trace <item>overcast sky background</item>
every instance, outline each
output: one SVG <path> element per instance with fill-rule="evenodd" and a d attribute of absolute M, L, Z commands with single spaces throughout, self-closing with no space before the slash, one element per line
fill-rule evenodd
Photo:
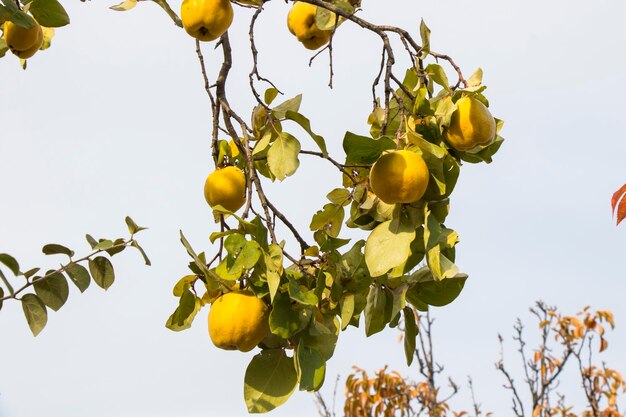
<path fill-rule="evenodd" d="M 192 39 L 174 25 L 156 5 L 147 1 L 126 14 L 107 10 L 114 1 L 65 2 L 73 24 L 58 30 L 51 49 L 35 55 L 24 72 L 10 53 L 0 61 L 0 111 L 3 131 L 0 135 L 0 251 L 15 255 L 24 270 L 34 266 L 55 267 L 60 260 L 42 256 L 40 246 L 55 241 L 87 254 L 84 233 L 113 238 L 127 234 L 123 219 L 127 215 L 151 229 L 137 236 L 154 263 L 145 268 L 138 253 L 127 252 L 115 257 L 116 282 L 106 293 L 93 284 L 83 296 L 72 286 L 69 301 L 58 313 L 50 313 L 47 328 L 33 339 L 17 303 L 6 302 L 0 314 L 0 417 L 180 417 L 245 416 L 242 390 L 245 368 L 252 355 L 218 350 L 209 342 L 204 309 L 190 330 L 174 334 L 163 325 L 177 304 L 170 289 L 187 271 L 188 258 L 177 237 L 181 228 L 197 250 L 211 250 L 208 235 L 216 229 L 202 194 L 203 182 L 210 170 L 210 112 Z M 493 366 L 498 357 L 497 332 L 506 336 L 510 363 L 516 360 L 510 338 L 516 316 L 529 321 L 528 307 L 540 298 L 570 314 L 588 304 L 615 312 L 618 329 L 609 336 L 609 351 L 603 358 L 614 368 L 626 372 L 626 288 L 624 268 L 626 229 L 614 226 L 609 203 L 612 192 L 626 181 L 624 96 L 626 3 L 619 0 L 496 1 L 428 0 L 364 0 L 362 18 L 407 28 L 417 36 L 421 16 L 432 30 L 432 50 L 452 55 L 467 75 L 482 66 L 493 115 L 505 120 L 505 142 L 492 165 L 464 165 L 453 199 L 448 225 L 461 233 L 457 264 L 471 276 L 461 297 L 447 308 L 436 309 L 436 358 L 461 385 L 471 374 L 484 409 L 510 416 L 510 398 Z M 288 97 L 304 93 L 302 112 L 311 118 L 314 130 L 325 137 L 332 154 L 342 160 L 341 141 L 346 130 L 367 134 L 371 82 L 378 69 L 381 47 L 378 38 L 350 24 L 343 25 L 335 38 L 335 89 L 327 89 L 327 56 L 322 56 L 308 69 L 310 54 L 286 30 L 287 5 L 277 0 L 268 3 L 256 26 L 261 73 L 275 81 Z M 407 369 L 397 330 L 388 330 L 366 340 L 362 328 L 344 333 L 328 366 L 323 395 L 330 400 L 336 376 L 346 377 L 354 364 L 373 372 L 386 365 L 410 377 L 417 377 L 416 367 Z M 281 184 L 265 185 L 273 199 L 303 231 L 329 191 L 340 184 L 340 175 L 321 161 L 302 156 L 300 172 Z M 253 104 L 246 80 L 251 66 L 247 35 L 251 11 L 236 7 L 231 33 L 235 62 L 227 88 L 234 109 L 247 116 Z M 270 416 L 317 416 L 312 395 L 298 393 Z M 210 73 L 215 76 L 221 56 L 209 43 L 204 48 Z M 578 381 L 571 375 L 564 379 L 563 390 L 574 398 Z M 466 388 L 458 398 L 458 409 L 471 407 Z M 312 142 L 300 134 L 305 149 L 313 149 Z M 343 388 L 340 382 L 337 409 L 339 416 Z"/>

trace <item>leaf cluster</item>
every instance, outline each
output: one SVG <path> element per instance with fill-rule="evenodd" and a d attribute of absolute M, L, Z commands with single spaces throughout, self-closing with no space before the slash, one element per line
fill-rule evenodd
<path fill-rule="evenodd" d="M 15 258 L 5 253 L 0 253 L 0 263 L 12 273 L 15 278 L 21 277 L 23 281 L 20 288 L 16 288 L 0 267 L 0 278 L 4 286 L 0 285 L 0 311 L 4 302 L 10 300 L 20 301 L 27 322 L 33 335 L 37 336 L 47 324 L 48 316 L 48 309 L 57 311 L 64 306 L 69 296 L 69 289 L 68 280 L 72 282 L 82 294 L 89 287 L 92 280 L 105 291 L 115 282 L 115 274 L 113 266 L 109 258 L 123 251 L 128 247 L 133 247 L 140 251 L 146 265 L 150 265 L 150 261 L 142 248 L 134 237 L 135 234 L 146 229 L 137 225 L 130 217 L 126 217 L 126 222 L 130 235 L 129 239 L 119 238 L 114 240 L 102 238 L 96 239 L 87 233 L 86 239 L 93 252 L 83 257 L 77 258 L 73 250 L 63 245 L 57 244 L 47 244 L 43 246 L 42 251 L 45 255 L 63 255 L 68 258 L 66 262 L 62 262 L 59 268 L 46 270 L 45 274 L 40 267 L 30 268 L 24 272 Z"/>

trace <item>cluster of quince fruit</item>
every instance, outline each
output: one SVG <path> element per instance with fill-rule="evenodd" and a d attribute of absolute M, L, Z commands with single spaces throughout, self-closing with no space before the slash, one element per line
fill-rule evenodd
<path fill-rule="evenodd" d="M 15 55 L 21 59 L 28 59 L 35 55 L 36 52 L 40 50 L 44 42 L 44 35 L 42 27 L 37 22 L 32 28 L 24 28 L 15 24 L 10 21 L 5 21 L 3 28 L 3 37 L 10 51 Z"/>
<path fill-rule="evenodd" d="M 181 6 L 181 18 L 183 27 L 188 34 L 201 41 L 212 41 L 218 38 L 227 31 L 233 20 L 234 13 L 230 0 L 184 0 Z M 307 49 L 315 50 L 328 43 L 331 36 L 332 30 L 324 30 L 319 28 L 316 21 L 317 11 L 317 6 L 308 3 L 296 1 L 288 14 L 287 24 L 290 31 Z"/>
<path fill-rule="evenodd" d="M 222 349 L 248 352 L 258 345 L 269 333 L 269 307 L 251 291 L 245 290 L 238 290 L 225 293 L 212 302 L 208 318 L 208 325 L 209 335 L 214 345 Z M 240 209 L 246 201 L 246 176 L 242 170 L 234 166 L 226 166 L 217 169 L 207 176 L 204 187 L 204 195 L 206 200 L 211 207 L 220 206 L 227 210 L 234 212 Z M 236 149 L 231 142 L 231 149 Z"/>
<path fill-rule="evenodd" d="M 249 291 L 243 290 L 226 293 L 213 302 L 209 314 L 209 333 L 212 341 L 217 347 L 230 350 L 236 349 L 245 352 L 251 350 L 269 334 L 268 321 L 269 307 Z M 421 156 L 411 150 L 397 150 L 384 154 L 372 165 L 369 175 L 369 185 L 372 192 L 386 204 L 408 204 L 416 202 L 422 198 L 427 189 L 430 175 L 428 168 Z M 457 109 L 452 113 L 449 126 L 444 129 L 443 138 L 450 148 L 463 152 L 471 153 L 478 152 L 493 143 L 496 137 L 496 121 L 484 104 L 474 97 L 465 96 L 456 101 Z M 246 174 L 236 166 L 226 166 L 217 169 L 207 177 L 204 187 L 205 199 L 212 208 L 219 206 L 231 212 L 235 212 L 243 206 L 246 200 Z M 237 149 L 231 141 L 229 145 L 234 157 Z"/>
<path fill-rule="evenodd" d="M 242 289 L 225 293 L 212 302 L 209 314 L 209 332 L 212 342 L 219 348 L 247 352 L 263 341 L 269 333 L 268 318 L 270 307 L 248 290 Z M 406 148 L 384 153 L 372 166 L 369 173 L 369 189 L 386 204 L 410 204 L 422 199 L 427 189 L 430 176 L 428 166 L 419 154 Z M 442 138 L 449 148 L 464 153 L 476 153 L 493 143 L 496 138 L 496 121 L 487 108 L 481 101 L 469 94 L 456 100 L 456 109 L 451 115 L 449 124 L 443 129 Z M 232 5 L 229 0 L 184 0 L 181 11 L 181 16 L 185 30 L 196 39 L 210 41 L 218 38 L 227 30 L 233 19 Z M 246 203 L 247 173 L 229 163 L 220 166 L 207 177 L 204 186 L 204 197 L 213 209 L 220 207 L 234 214 Z M 317 49 L 329 42 L 332 30 L 321 30 L 317 25 L 317 7 L 306 2 L 295 2 L 288 15 L 288 28 L 307 49 Z M 239 151 L 231 140 L 229 144 L 231 157 L 235 158 Z M 255 114 L 261 118 L 266 115 Z"/>
<path fill-rule="evenodd" d="M 382 155 L 371 168 L 369 176 L 369 182 L 372 192 L 384 202 L 388 204 L 404 203 L 408 204 L 418 201 L 424 194 L 428 186 L 429 176 L 428 168 L 421 156 L 408 150 L 399 150 Z M 452 114 L 449 126 L 443 132 L 443 138 L 450 147 L 458 151 L 471 153 L 478 152 L 493 143 L 496 137 L 496 122 L 486 106 L 477 99 L 469 96 L 463 96 L 456 102 L 457 108 Z"/>

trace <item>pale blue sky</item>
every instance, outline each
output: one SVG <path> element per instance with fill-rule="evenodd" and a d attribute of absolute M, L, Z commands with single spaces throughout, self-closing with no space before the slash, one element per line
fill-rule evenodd
<path fill-rule="evenodd" d="M 125 234 L 124 215 L 130 215 L 151 229 L 139 236 L 154 264 L 146 269 L 136 253 L 116 256 L 117 281 L 106 294 L 94 285 L 82 296 L 74 288 L 64 309 L 50 315 L 48 325 L 39 337 L 32 338 L 18 304 L 6 303 L 0 315 L 0 417 L 188 417 L 241 416 L 246 413 L 242 395 L 243 374 L 251 355 L 216 350 L 208 340 L 205 309 L 197 318 L 192 329 L 176 334 L 163 327 L 176 302 L 170 287 L 186 272 L 187 256 L 176 235 L 181 228 L 195 247 L 209 249 L 208 235 L 216 229 L 200 190 L 210 167 L 210 111 L 191 37 L 175 27 L 155 4 L 145 2 L 126 14 L 106 9 L 112 2 L 65 2 L 73 24 L 58 31 L 52 49 L 36 55 L 24 73 L 12 55 L 0 60 L 2 132 L 0 140 L 0 178 L 4 178 L 0 203 L 0 252 L 10 252 L 26 267 L 57 264 L 39 252 L 43 243 L 59 242 L 85 253 L 84 233 L 113 238 Z M 572 314 L 585 304 L 614 311 L 618 327 L 609 337 L 608 364 L 626 373 L 626 319 L 624 258 L 626 229 L 614 227 L 609 204 L 611 193 L 626 181 L 623 103 L 626 61 L 623 57 L 625 2 L 618 0 L 495 1 L 429 0 L 363 0 L 363 16 L 379 23 L 396 24 L 417 33 L 421 16 L 432 30 L 432 49 L 452 55 L 467 75 L 482 66 L 493 115 L 505 120 L 505 143 L 492 165 L 465 165 L 453 199 L 448 225 L 460 233 L 457 264 L 471 276 L 461 297 L 447 308 L 437 309 L 436 345 L 437 357 L 459 383 L 472 374 L 478 397 L 486 409 L 509 416 L 509 398 L 493 365 L 498 356 L 497 332 L 509 337 L 515 317 L 528 318 L 527 308 L 539 298 Z M 311 53 L 302 49 L 285 28 L 287 5 L 277 0 L 269 3 L 257 26 L 261 71 L 290 96 L 304 92 L 303 112 L 311 117 L 314 129 L 325 137 L 332 153 L 342 158 L 341 141 L 346 130 L 365 134 L 370 102 L 370 84 L 378 69 L 381 45 L 374 36 L 346 23 L 335 37 L 335 90 L 328 90 L 326 56 L 307 66 Z M 416 368 L 407 369 L 396 331 L 388 330 L 367 340 L 360 329 L 342 334 L 334 357 L 329 363 L 324 394 L 330 399 L 335 375 L 347 376 L 353 363 L 374 372 L 386 364 L 406 375 L 416 375 Z M 297 176 L 265 188 L 302 230 L 308 227 L 310 217 L 323 203 L 325 193 L 339 184 L 339 176 L 320 161 L 303 156 Z M 230 33 L 236 61 L 227 86 L 232 105 L 245 115 L 253 103 L 247 86 L 250 63 L 246 31 L 251 12 L 238 8 Z M 297 393 L 271 416 L 316 416 L 312 395 Z M 204 49 L 211 74 L 215 74 L 221 56 L 208 45 Z M 469 407 L 466 389 L 459 397 L 460 407 Z M 565 390 L 578 386 L 572 377 Z"/>

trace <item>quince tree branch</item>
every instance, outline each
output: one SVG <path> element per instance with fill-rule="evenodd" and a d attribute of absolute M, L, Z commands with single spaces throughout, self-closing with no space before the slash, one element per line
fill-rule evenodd
<path fill-rule="evenodd" d="M 40 277 L 35 277 L 31 280 L 30 278 L 26 278 L 26 283 L 16 290 L 11 287 L 3 273 L 0 270 L 0 276 L 9 289 L 10 292 L 8 296 L 0 297 L 0 302 L 11 299 L 20 300 L 20 294 L 31 287 L 36 283 L 44 281 L 57 274 L 66 272 L 70 265 L 80 263 L 89 260 L 98 255 L 104 253 L 102 252 L 114 251 L 118 249 L 123 249 L 132 246 L 135 241 L 133 237 L 132 237 L 120 243 L 104 249 L 98 249 L 78 259 L 70 259 L 68 263 L 63 265 L 59 268 L 48 272 L 44 275 Z"/>

